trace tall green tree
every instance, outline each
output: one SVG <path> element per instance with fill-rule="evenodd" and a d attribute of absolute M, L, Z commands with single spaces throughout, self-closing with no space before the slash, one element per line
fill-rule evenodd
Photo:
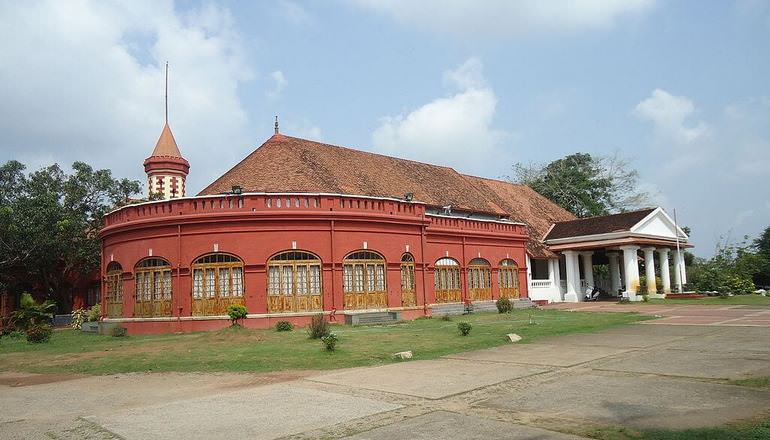
<path fill-rule="evenodd" d="M 47 299 L 55 301 L 62 311 L 71 309 L 72 290 L 79 277 L 88 274 L 99 266 L 101 248 L 98 233 L 103 225 L 103 217 L 106 212 L 128 202 L 129 198 L 140 191 L 139 181 L 113 178 L 110 170 L 96 170 L 83 162 L 74 162 L 71 173 L 67 173 L 55 164 L 30 173 L 25 173 L 25 166 L 17 161 L 9 161 L 0 168 L 0 283 L 8 290 L 35 285 L 41 287 Z"/>
<path fill-rule="evenodd" d="M 514 173 L 513 180 L 527 185 L 545 197 L 579 217 L 588 217 L 625 211 L 640 207 L 649 202 L 649 195 L 638 188 L 638 172 L 630 167 L 628 161 L 616 155 L 604 157 L 595 156 L 585 153 L 576 153 L 546 164 L 515 164 L 513 168 Z"/>
<path fill-rule="evenodd" d="M 770 226 L 768 226 L 758 238 L 754 242 L 757 252 L 761 254 L 770 259 Z"/>

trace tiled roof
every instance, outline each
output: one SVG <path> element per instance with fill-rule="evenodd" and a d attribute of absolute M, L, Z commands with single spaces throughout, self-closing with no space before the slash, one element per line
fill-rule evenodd
<path fill-rule="evenodd" d="M 531 255 L 538 257 L 553 256 L 540 241 L 553 222 L 575 219 L 572 214 L 556 205 L 527 186 L 496 180 L 464 175 L 451 168 L 403 159 L 276 134 L 227 172 L 198 194 L 209 195 L 229 192 L 233 186 L 241 186 L 244 192 L 319 192 L 402 198 L 407 192 L 412 192 L 416 200 L 435 206 L 453 205 L 453 209 L 510 216 L 512 220 L 529 224 L 531 240 L 527 248 Z"/>
<path fill-rule="evenodd" d="M 218 194 L 230 191 L 232 186 L 239 185 L 246 192 L 319 192 L 403 198 L 405 193 L 412 192 L 415 199 L 434 206 L 452 205 L 454 209 L 503 215 L 505 211 L 491 202 L 472 184 L 452 168 L 428 164 L 277 134 L 273 136 L 243 160 L 203 190 L 200 195 Z"/>
<path fill-rule="evenodd" d="M 550 257 L 555 256 L 546 247 L 541 240 L 553 223 L 563 221 L 574 220 L 575 216 L 538 193 L 528 186 L 499 180 L 470 176 L 464 176 L 472 182 L 497 205 L 510 214 L 512 220 L 528 224 L 530 239 L 528 243 L 528 251 L 532 257 Z"/>
<path fill-rule="evenodd" d="M 168 123 L 166 123 L 158 140 L 151 156 L 161 156 L 182 158 L 182 157 Z"/>
<path fill-rule="evenodd" d="M 654 208 L 645 208 L 645 209 L 610 215 L 593 217 L 561 222 L 557 222 L 548 234 L 545 240 L 601 234 L 615 232 L 627 231 L 656 209 Z"/>

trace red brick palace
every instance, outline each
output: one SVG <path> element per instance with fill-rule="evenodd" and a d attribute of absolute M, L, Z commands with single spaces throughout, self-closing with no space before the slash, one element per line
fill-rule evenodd
<path fill-rule="evenodd" d="M 303 325 L 314 314 L 323 313 L 342 323 L 345 315 L 375 311 L 398 312 L 404 319 L 427 315 L 447 304 L 490 302 L 501 297 L 525 298 L 550 285 L 533 299 L 547 302 L 564 300 L 560 264 L 569 281 L 576 266 L 564 267 L 565 261 L 549 249 L 546 236 L 554 223 L 572 221 L 575 217 L 525 186 L 461 174 L 453 169 L 360 151 L 287 136 L 277 133 L 195 197 L 185 196 L 188 167 L 167 124 L 151 156 L 144 161 L 149 193 L 160 193 L 164 200 L 128 205 L 108 214 L 102 232 L 102 303 L 106 322 L 126 326 L 132 334 L 216 329 L 230 324 L 225 311 L 230 304 L 244 304 L 249 314 L 244 326 L 267 327 L 282 319 Z"/>

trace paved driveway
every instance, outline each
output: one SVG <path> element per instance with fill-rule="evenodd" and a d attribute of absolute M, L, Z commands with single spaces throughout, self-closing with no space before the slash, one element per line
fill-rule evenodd
<path fill-rule="evenodd" d="M 321 438 L 381 439 L 406 438 L 530 439 L 573 438 L 587 428 L 610 425 L 678 428 L 717 425 L 770 412 L 770 390 L 733 385 L 730 380 L 770 375 L 770 326 L 737 326 L 727 323 L 723 325 L 698 325 L 634 324 L 600 332 L 545 339 L 533 344 L 513 344 L 426 361 L 408 361 L 389 365 L 322 372 L 292 372 L 268 374 L 135 374 L 97 377 L 32 377 L 25 375 L 0 374 L 0 438 L 118 439 Z"/>
<path fill-rule="evenodd" d="M 580 303 L 560 303 L 547 306 L 548 308 L 582 311 L 621 312 L 637 312 L 650 315 L 660 316 L 662 318 L 644 323 L 650 325 L 697 325 L 720 326 L 747 326 L 770 327 L 770 307 L 761 307 L 742 305 L 715 305 L 667 304 L 663 305 L 638 303 L 634 304 L 618 304 L 614 302 L 584 302 Z"/>

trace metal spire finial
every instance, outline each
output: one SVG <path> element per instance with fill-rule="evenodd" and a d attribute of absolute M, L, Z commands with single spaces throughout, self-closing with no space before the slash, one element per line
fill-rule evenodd
<path fill-rule="evenodd" d="M 168 124 L 168 61 L 166 61 L 165 70 L 165 123 Z"/>
<path fill-rule="evenodd" d="M 274 126 L 275 134 L 279 134 L 279 126 L 278 117 L 276 114 L 275 118 L 275 122 Z"/>

